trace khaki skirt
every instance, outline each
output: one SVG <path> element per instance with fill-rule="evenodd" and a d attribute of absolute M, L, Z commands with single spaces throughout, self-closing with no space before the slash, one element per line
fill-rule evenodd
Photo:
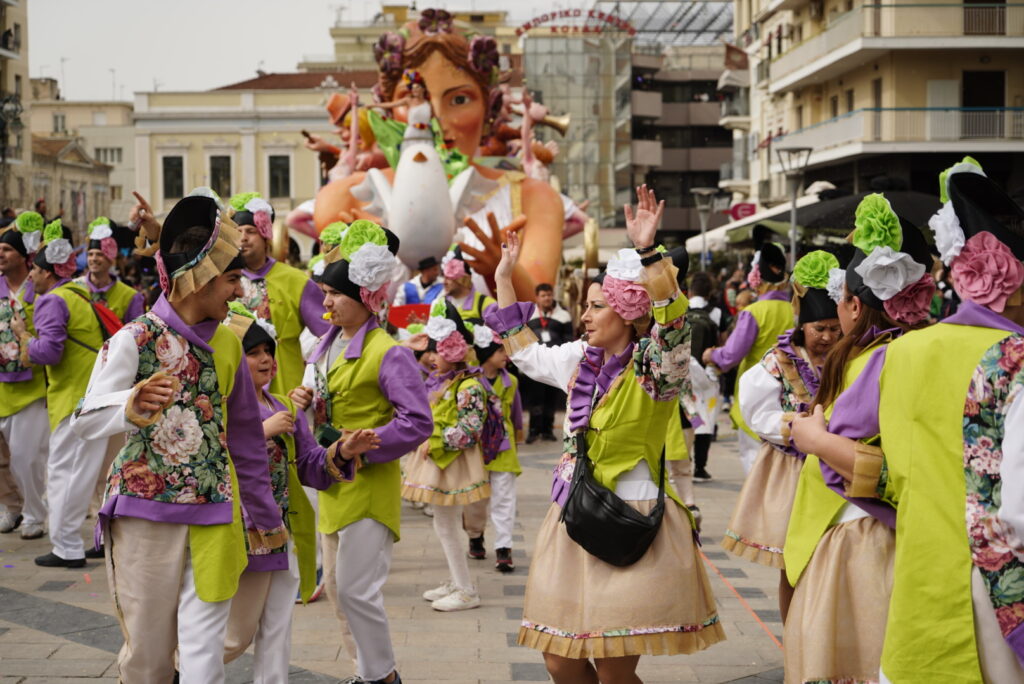
<path fill-rule="evenodd" d="M 745 481 L 721 543 L 726 550 L 744 559 L 778 569 L 784 569 L 783 549 L 793 504 L 803 462 L 775 448 L 767 442 L 762 444 L 758 457 Z"/>
<path fill-rule="evenodd" d="M 432 458 L 425 456 L 426 450 L 422 447 L 412 454 L 407 463 L 402 485 L 401 497 L 409 501 L 442 506 L 463 505 L 490 498 L 489 476 L 484 467 L 482 455 L 478 447 L 474 446 L 463 451 L 453 462 L 443 469 L 439 468 Z"/>
<path fill-rule="evenodd" d="M 694 541 L 689 519 L 676 503 L 668 499 L 662 525 L 651 547 L 637 563 L 622 569 L 599 560 L 571 540 L 559 519 L 561 508 L 553 502 L 539 531 L 528 579 L 522 624 L 517 643 L 548 653 L 573 659 L 650 655 L 668 655 L 697 652 L 725 639 L 706 572 Z M 648 513 L 656 501 L 627 502 L 642 513 Z"/>
<path fill-rule="evenodd" d="M 785 683 L 802 684 L 806 682 L 878 682 L 881 656 L 893 579 L 894 551 L 894 532 L 883 523 L 872 517 L 864 517 L 834 526 L 823 536 L 795 589 L 784 629 L 785 655 Z"/>

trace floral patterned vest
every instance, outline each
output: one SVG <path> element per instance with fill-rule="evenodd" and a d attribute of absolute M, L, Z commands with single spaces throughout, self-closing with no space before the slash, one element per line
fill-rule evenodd
<path fill-rule="evenodd" d="M 19 292 L 11 292 L 7 283 L 0 275 L 0 417 L 5 417 L 19 412 L 33 402 L 46 396 L 45 376 L 43 368 L 36 366 L 27 366 L 22 363 L 20 343 L 10 326 L 11 321 L 16 313 L 22 317 L 30 334 L 35 334 L 32 319 L 35 298 L 31 283 L 27 278 Z"/>

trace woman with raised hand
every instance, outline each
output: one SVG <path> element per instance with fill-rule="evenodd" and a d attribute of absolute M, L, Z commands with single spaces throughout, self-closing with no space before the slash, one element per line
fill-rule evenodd
<path fill-rule="evenodd" d="M 553 347 L 541 346 L 527 324 L 533 304 L 516 303 L 512 277 L 521 248 L 517 234 L 507 233 L 496 275 L 499 310 L 484 318 L 502 336 L 513 361 L 528 377 L 568 391 L 563 457 L 553 473 L 552 504 L 538 534 L 528 582 L 519 643 L 543 651 L 547 669 L 556 684 L 635 684 L 639 656 L 692 653 L 724 639 L 709 582 L 697 551 L 692 518 L 666 480 L 661 454 L 668 421 L 677 415 L 677 395 L 688 379 L 689 331 L 684 318 L 688 302 L 678 289 L 674 268 L 654 244 L 664 205 L 644 186 L 638 189 L 638 209 L 626 205 L 627 232 L 636 250 L 622 249 L 587 292 L 586 338 Z M 596 515 L 595 496 L 610 504 L 613 515 L 602 519 Z M 672 601 L 658 600 L 648 588 L 658 585 Z"/>

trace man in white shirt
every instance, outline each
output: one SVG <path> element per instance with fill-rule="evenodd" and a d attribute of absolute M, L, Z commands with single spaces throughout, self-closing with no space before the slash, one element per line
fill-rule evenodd
<path fill-rule="evenodd" d="M 394 302 L 395 306 L 410 304 L 431 304 L 444 290 L 444 281 L 441 277 L 440 265 L 436 258 L 432 256 L 420 261 L 418 265 L 419 274 L 403 284 L 396 294 Z"/>

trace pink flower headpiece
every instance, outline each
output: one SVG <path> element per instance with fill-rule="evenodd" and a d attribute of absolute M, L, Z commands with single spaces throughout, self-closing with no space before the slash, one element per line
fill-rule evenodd
<path fill-rule="evenodd" d="M 445 260 L 443 266 L 443 274 L 445 278 L 454 280 L 462 278 L 468 275 L 464 261 L 455 257 L 450 258 Z"/>
<path fill-rule="evenodd" d="M 914 325 L 924 320 L 928 317 L 933 296 L 936 289 L 935 281 L 929 273 L 925 273 L 915 282 L 905 287 L 896 294 L 887 300 L 883 301 L 883 307 L 886 314 L 895 321 L 907 325 Z"/>
<path fill-rule="evenodd" d="M 652 303 L 646 289 L 638 283 L 606 275 L 601 286 L 602 292 L 612 309 L 626 321 L 633 321 L 641 318 L 650 312 Z"/>
<path fill-rule="evenodd" d="M 952 259 L 950 275 L 956 292 L 962 299 L 973 301 L 998 313 L 1004 312 L 1008 298 L 1024 284 L 1024 267 L 1009 248 L 991 233 L 983 230 L 967 240 L 959 254 Z"/>

